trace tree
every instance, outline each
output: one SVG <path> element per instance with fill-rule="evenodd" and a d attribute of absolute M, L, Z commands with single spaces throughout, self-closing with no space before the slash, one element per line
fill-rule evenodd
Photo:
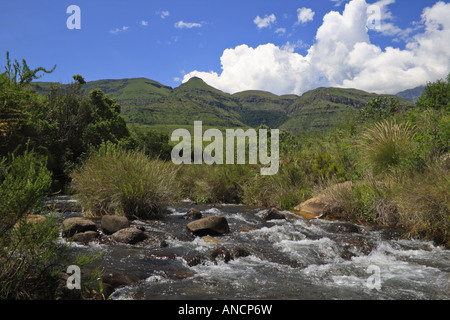
<path fill-rule="evenodd" d="M 94 89 L 87 96 L 82 89 L 84 78 L 79 75 L 72 77 L 77 81 L 68 85 L 53 84 L 47 97 L 47 112 L 44 116 L 50 125 L 43 131 L 41 145 L 45 145 L 49 151 L 49 166 L 55 174 L 55 178 L 64 185 L 69 180 L 69 175 L 75 166 L 81 162 L 90 150 L 98 148 L 103 142 L 119 143 L 130 137 L 126 124 L 120 113 L 120 105 L 114 100 L 109 98 L 99 89 Z"/>
<path fill-rule="evenodd" d="M 429 82 L 426 86 L 420 97 L 416 104 L 419 108 L 424 110 L 428 108 L 435 109 L 445 109 L 446 111 L 450 111 L 450 72 L 445 80 L 441 79 L 434 82 Z"/>
<path fill-rule="evenodd" d="M 363 109 L 359 110 L 358 114 L 358 118 L 362 121 L 379 121 L 387 118 L 400 111 L 401 107 L 399 102 L 397 98 L 387 97 L 382 96 L 380 97 L 376 97 L 369 101 Z"/>
<path fill-rule="evenodd" d="M 17 60 L 12 64 L 7 51 L 5 71 L 0 76 L 0 156 L 6 156 L 9 152 L 19 153 L 24 151 L 24 146 L 29 140 L 33 140 L 38 134 L 39 128 L 42 124 L 40 112 L 44 103 L 44 98 L 38 95 L 29 85 L 32 80 L 41 78 L 45 73 L 51 73 L 55 68 L 48 70 L 41 67 L 31 70 L 24 59 L 21 65 Z M 30 147 L 35 147 L 32 141 Z M 39 72 L 44 72 L 44 74 L 38 75 Z"/>
<path fill-rule="evenodd" d="M 121 139 L 128 138 L 130 135 L 126 125 L 126 122 L 120 114 L 121 110 L 121 107 L 116 100 L 110 98 L 99 89 L 95 89 L 90 92 L 88 97 L 91 108 L 91 116 L 92 120 L 87 125 L 83 133 L 82 139 L 86 147 L 98 147 L 104 142 L 109 141 L 113 143 L 118 143 Z"/>
<path fill-rule="evenodd" d="M 22 59 L 22 64 L 21 66 L 17 60 L 11 66 L 11 61 L 9 57 L 9 51 L 6 54 L 6 59 L 5 74 L 10 80 L 10 84 L 19 84 L 20 86 L 24 86 L 30 84 L 32 80 L 38 79 L 42 77 L 47 73 L 51 73 L 56 69 L 56 65 L 50 70 L 46 70 L 45 68 L 41 67 L 31 70 L 24 59 Z M 45 72 L 42 74 L 38 76 L 38 72 Z"/>

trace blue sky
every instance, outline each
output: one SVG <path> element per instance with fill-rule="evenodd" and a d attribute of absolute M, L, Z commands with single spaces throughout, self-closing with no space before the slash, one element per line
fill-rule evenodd
<path fill-rule="evenodd" d="M 418 0 L 341 1 L 337 0 L 304 1 L 296 0 L 225 0 L 106 1 L 102 0 L 18 0 L 0 1 L 0 64 L 4 66 L 6 50 L 14 60 L 25 58 L 30 66 L 51 68 L 56 63 L 56 70 L 41 80 L 69 83 L 73 74 L 81 74 L 88 80 L 146 77 L 174 87 L 193 76 L 200 76 L 208 83 L 227 92 L 234 92 L 249 89 L 259 89 L 279 93 L 300 93 L 318 86 L 357 87 L 368 91 L 381 92 L 404 89 L 443 77 L 450 71 L 449 24 L 443 20 L 449 20 L 450 4 L 444 1 Z M 65 23 L 70 16 L 65 9 L 73 3 L 81 8 L 81 30 L 69 30 Z M 364 19 L 368 20 L 366 7 L 374 3 L 379 9 L 379 29 L 367 30 Z M 398 70 L 394 76 L 387 74 Z"/>

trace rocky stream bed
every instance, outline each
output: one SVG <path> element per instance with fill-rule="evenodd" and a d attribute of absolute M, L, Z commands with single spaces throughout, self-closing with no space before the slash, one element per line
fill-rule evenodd
<path fill-rule="evenodd" d="M 112 299 L 352 299 L 450 299 L 450 252 L 430 242 L 404 239 L 393 229 L 372 227 L 343 222 L 318 219 L 306 219 L 291 212 L 250 208 L 240 205 L 195 205 L 186 201 L 168 209 L 170 213 L 160 220 L 142 221 L 110 216 L 99 219 L 86 219 L 76 202 L 68 197 L 59 197 L 49 200 L 62 223 L 61 241 L 66 242 L 74 235 L 74 240 L 70 245 L 74 256 L 79 252 L 103 253 L 97 262 L 104 270 L 103 280 L 105 293 Z"/>

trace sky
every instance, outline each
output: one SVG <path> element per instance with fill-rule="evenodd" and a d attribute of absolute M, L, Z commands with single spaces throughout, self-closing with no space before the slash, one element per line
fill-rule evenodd
<path fill-rule="evenodd" d="M 72 75 L 81 74 L 87 81 L 141 77 L 148 78 L 175 88 L 195 75 L 224 92 L 232 93 L 248 90 L 264 90 L 279 94 L 301 94 L 309 90 L 325 86 L 353 88 L 379 93 L 395 93 L 446 77 L 450 70 L 450 5 L 449 1 L 423 0 L 318 0 L 312 1 L 290 0 L 146 0 L 115 1 L 111 0 L 0 0 L 0 68 L 4 67 L 8 50 L 12 59 L 25 60 L 30 67 L 56 68 L 52 74 L 48 74 L 39 80 L 66 83 L 72 82 Z M 80 11 L 67 10 L 72 5 L 76 5 Z"/>

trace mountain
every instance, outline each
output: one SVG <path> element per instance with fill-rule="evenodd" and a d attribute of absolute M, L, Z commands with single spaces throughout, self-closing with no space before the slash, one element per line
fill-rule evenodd
<path fill-rule="evenodd" d="M 396 96 L 400 97 L 400 98 L 408 100 L 414 102 L 416 102 L 419 98 L 425 88 L 425 86 L 418 86 L 418 87 L 411 89 L 405 90 L 396 94 Z"/>
<path fill-rule="evenodd" d="M 334 88 L 324 88 L 322 87 L 306 92 L 289 106 L 288 113 L 288 120 L 281 125 L 281 128 L 293 133 L 297 133 L 302 131 L 317 130 L 323 131 L 332 126 L 347 119 L 358 110 L 364 107 L 366 103 L 378 95 L 374 93 L 370 93 L 356 89 Z M 413 104 L 411 102 L 400 99 L 403 105 L 408 106 Z M 384 95 L 382 96 L 395 97 L 391 95 Z"/>
<path fill-rule="evenodd" d="M 300 96 L 294 95 L 283 95 L 279 96 L 266 91 L 252 90 L 231 94 L 226 93 L 205 83 L 202 79 L 195 77 L 175 88 L 170 87 L 149 79 L 141 78 L 91 81 L 82 86 L 86 93 L 95 88 L 99 88 L 111 97 L 115 98 L 122 106 L 122 113 L 128 124 L 140 127 L 150 127 L 170 132 L 179 127 L 192 127 L 195 120 L 202 120 L 204 127 L 230 128 L 237 127 L 256 127 L 263 124 L 271 128 L 281 128 L 293 133 L 312 130 L 326 130 L 338 122 L 348 118 L 359 109 L 364 107 L 367 102 L 379 95 L 354 89 L 330 88 L 318 88 L 307 92 Z M 38 82 L 40 92 L 44 93 L 49 88 L 49 83 Z M 414 104 L 399 97 L 400 103 L 406 106 Z"/>

